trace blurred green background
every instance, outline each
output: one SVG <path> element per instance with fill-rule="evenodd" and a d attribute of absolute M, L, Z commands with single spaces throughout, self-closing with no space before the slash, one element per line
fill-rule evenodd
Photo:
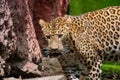
<path fill-rule="evenodd" d="M 73 15 L 77 15 L 82 14 L 87 12 L 96 10 L 110 6 L 120 6 L 120 0 L 70 0 L 69 10 L 68 14 Z"/>
<path fill-rule="evenodd" d="M 120 6 L 120 0 L 70 0 L 69 8 L 68 13 L 70 15 L 78 15 L 88 12 L 93 11 L 107 7 L 112 6 Z M 120 64 L 118 64 L 114 62 L 108 62 L 110 61 L 106 62 L 105 62 L 102 67 L 103 73 L 106 72 L 114 73 L 118 73 L 119 76 L 120 74 Z"/>

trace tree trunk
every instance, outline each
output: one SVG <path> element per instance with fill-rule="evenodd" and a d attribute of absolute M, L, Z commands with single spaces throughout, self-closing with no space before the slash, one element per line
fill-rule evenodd
<path fill-rule="evenodd" d="M 6 66 L 2 68 L 3 64 L 2 66 L 3 63 L 9 64 L 7 63 L 12 64 L 9 66 L 13 67 L 13 65 L 21 69 L 27 70 L 25 66 L 27 66 L 26 63 L 33 62 L 38 63 L 41 57 L 42 57 L 40 49 L 38 42 L 36 38 L 36 36 L 32 20 L 31 13 L 32 13 L 29 8 L 28 0 L 0 0 L 0 59 L 2 59 L 2 65 L 0 62 L 0 68 L 2 73 L 0 73 L 1 76 L 4 76 L 6 71 L 5 72 L 5 68 L 7 68 L 11 69 L 7 66 Z M 20 63 L 19 65 L 15 63 Z M 34 0 L 30 0 L 32 1 Z M 33 65 L 32 63 L 31 65 Z M 17 65 L 14 65 L 15 64 Z"/>

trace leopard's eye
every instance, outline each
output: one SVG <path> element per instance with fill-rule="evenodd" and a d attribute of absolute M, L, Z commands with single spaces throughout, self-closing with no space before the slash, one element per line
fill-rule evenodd
<path fill-rule="evenodd" d="M 63 35 L 64 34 L 59 34 L 58 36 L 60 39 Z"/>
<path fill-rule="evenodd" d="M 47 39 L 50 39 L 50 36 L 46 36 Z"/>

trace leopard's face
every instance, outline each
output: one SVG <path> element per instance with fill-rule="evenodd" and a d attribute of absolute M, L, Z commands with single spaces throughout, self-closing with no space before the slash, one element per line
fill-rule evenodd
<path fill-rule="evenodd" d="M 41 25 L 44 36 L 48 42 L 48 49 L 53 52 L 57 51 L 61 51 L 63 48 L 63 44 L 62 40 L 66 37 L 69 32 L 69 25 L 68 25 L 70 20 L 62 17 L 57 17 L 59 18 L 53 19 L 53 20 L 49 22 L 45 22 L 45 21 L 41 19 L 39 21 L 40 26 Z"/>

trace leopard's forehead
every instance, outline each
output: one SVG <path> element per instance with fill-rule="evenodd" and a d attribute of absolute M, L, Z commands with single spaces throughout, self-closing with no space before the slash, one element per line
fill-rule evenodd
<path fill-rule="evenodd" d="M 47 23 L 47 27 L 45 31 L 47 35 L 48 34 L 52 34 L 50 35 L 62 33 L 64 31 L 65 27 L 64 28 L 65 20 L 63 17 L 59 17 L 57 18 L 56 18 Z"/>
<path fill-rule="evenodd" d="M 57 18 L 56 18 L 50 21 L 49 24 L 51 26 L 53 27 L 51 28 L 58 28 L 58 27 L 63 25 L 65 22 L 65 18 L 63 17 L 59 17 Z"/>

